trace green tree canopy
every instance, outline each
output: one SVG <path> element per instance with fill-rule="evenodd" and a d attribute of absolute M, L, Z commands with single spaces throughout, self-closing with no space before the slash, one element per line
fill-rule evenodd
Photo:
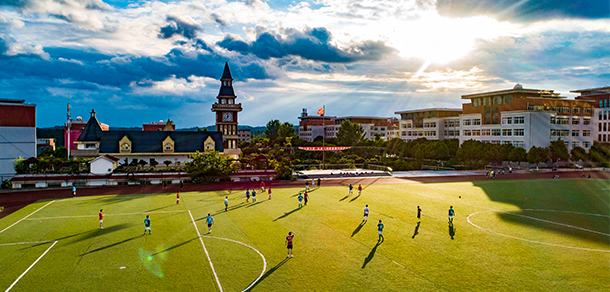
<path fill-rule="evenodd" d="M 550 152 L 550 157 L 553 162 L 555 162 L 559 160 L 563 160 L 565 161 L 569 160 L 570 156 L 566 144 L 560 138 L 560 139 L 559 139 L 555 141 L 551 141 L 549 148 Z"/>
<path fill-rule="evenodd" d="M 520 147 L 514 147 L 510 152 L 508 156 L 508 161 L 519 162 L 526 162 L 527 160 L 527 153 L 525 149 Z"/>
<path fill-rule="evenodd" d="M 580 160 L 585 161 L 589 161 L 589 156 L 585 149 L 580 147 L 575 147 L 570 151 L 571 157 L 571 159 L 574 161 L 578 161 Z"/>
<path fill-rule="evenodd" d="M 264 133 L 266 138 L 268 138 L 272 143 L 276 141 L 278 138 L 279 131 L 281 124 L 279 120 L 275 119 L 270 121 L 266 124 L 266 128 Z"/>
<path fill-rule="evenodd" d="M 189 174 L 194 182 L 215 182 L 221 180 L 228 179 L 232 172 L 237 169 L 233 162 L 234 160 L 215 151 L 204 152 L 202 153 L 198 151 L 192 155 L 192 161 L 186 162 L 186 167 L 185 169 Z"/>
<path fill-rule="evenodd" d="M 365 132 L 363 128 L 360 124 L 356 124 L 346 119 L 342 122 L 337 134 L 337 144 L 344 146 L 354 146 L 364 139 Z"/>
<path fill-rule="evenodd" d="M 548 148 L 541 147 L 537 147 L 533 146 L 534 147 L 531 147 L 527 157 L 529 163 L 534 163 L 537 167 L 539 163 L 544 162 L 548 162 L 550 159 L 550 152 Z"/>

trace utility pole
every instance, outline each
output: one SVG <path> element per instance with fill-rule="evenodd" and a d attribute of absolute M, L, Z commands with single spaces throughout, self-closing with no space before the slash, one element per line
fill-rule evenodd
<path fill-rule="evenodd" d="M 67 145 L 65 145 L 67 149 L 67 157 L 69 160 L 70 156 L 70 145 L 71 127 L 71 115 L 70 113 L 71 107 L 69 103 L 67 105 L 67 123 L 68 127 L 67 132 Z"/>

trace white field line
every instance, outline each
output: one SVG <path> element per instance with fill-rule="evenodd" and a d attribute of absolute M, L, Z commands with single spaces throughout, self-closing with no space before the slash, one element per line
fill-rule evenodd
<path fill-rule="evenodd" d="M 541 219 L 534 217 L 518 214 L 517 214 L 510 212 L 497 210 L 497 212 L 508 214 L 512 215 L 526 218 L 543 222 L 562 226 L 580 230 L 598 234 L 606 236 L 610 236 L 610 234 L 605 233 L 587 229 L 567 224 L 552 221 Z M 601 215 L 599 214 L 594 214 L 597 215 Z M 569 212 L 572 213 L 574 212 Z"/>
<path fill-rule="evenodd" d="M 43 257 L 47 254 L 47 252 L 59 241 L 55 241 L 42 255 L 19 276 L 11 285 L 5 292 L 7 292 L 11 290 L 17 283 L 33 266 Z"/>
<path fill-rule="evenodd" d="M 568 248 L 573 249 L 589 251 L 605 252 L 610 253 L 610 250 L 594 249 L 578 247 L 549 243 L 531 240 L 518 237 L 504 234 L 493 231 L 479 226 L 473 223 L 470 219 L 470 217 L 479 213 L 494 211 L 495 210 L 488 210 L 486 211 L 481 211 L 470 214 L 467 218 L 468 222 L 475 227 L 480 229 L 494 234 L 497 235 L 506 237 L 511 238 L 528 242 L 558 247 Z M 598 214 L 590 214 L 593 215 L 600 215 Z M 588 214 L 586 213 L 581 213 L 584 214 Z"/>
<path fill-rule="evenodd" d="M 208 260 L 213 273 L 220 292 L 223 292 L 223 290 L 216 273 L 212 262 L 208 252 L 202 239 L 199 231 L 194 219 L 190 210 L 188 210 L 189 214 L 191 218 L 199 238 L 204 250 Z"/>
<path fill-rule="evenodd" d="M 403 268 L 406 268 L 404 266 L 393 260 L 392 261 L 392 262 L 399 266 Z"/>
<path fill-rule="evenodd" d="M 73 216 L 67 216 L 45 217 L 40 217 L 30 218 L 26 220 L 39 220 L 60 219 L 81 218 L 97 218 L 98 215 L 77 215 Z M 109 214 L 105 214 L 105 216 L 116 216 L 137 215 L 147 214 L 160 213 L 167 213 L 186 212 L 186 210 L 174 210 L 170 211 L 163 211 L 141 212 L 129 213 Z"/>
<path fill-rule="evenodd" d="M 243 245 L 253 250 L 259 254 L 263 260 L 264 266 L 262 271 L 258 278 L 253 281 L 250 285 L 243 290 L 241 291 L 243 292 L 247 291 L 253 287 L 262 277 L 266 271 L 267 265 L 266 259 L 265 258 L 263 254 L 259 251 L 251 246 L 241 242 L 235 240 L 211 236 L 206 236 L 203 238 L 211 238 L 229 241 Z"/>
<path fill-rule="evenodd" d="M 1 231 L 0 232 L 1 233 L 2 233 L 18 223 L 26 219 L 32 215 L 36 213 L 55 201 L 55 200 L 52 201 L 46 204 L 42 207 L 38 209 L 21 219 L 11 225 L 7 227 Z"/>
<path fill-rule="evenodd" d="M 6 246 L 19 245 L 36 244 L 40 244 L 54 242 L 52 241 L 38 241 L 34 242 L 24 242 L 10 243 L 6 243 L 0 244 L 0 246 Z"/>

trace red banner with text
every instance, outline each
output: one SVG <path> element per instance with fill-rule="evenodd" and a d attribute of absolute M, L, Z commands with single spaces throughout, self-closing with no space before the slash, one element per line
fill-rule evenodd
<path fill-rule="evenodd" d="M 298 147 L 298 149 L 308 151 L 340 151 L 349 149 L 352 147 Z"/>

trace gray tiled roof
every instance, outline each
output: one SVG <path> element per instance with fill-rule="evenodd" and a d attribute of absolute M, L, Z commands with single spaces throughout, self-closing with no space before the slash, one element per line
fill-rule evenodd
<path fill-rule="evenodd" d="M 169 136 L 174 142 L 175 148 L 174 153 L 189 153 L 197 151 L 204 152 L 204 141 L 210 136 L 215 141 L 215 151 L 223 152 L 223 146 L 222 133 L 217 131 L 199 132 L 191 132 L 149 131 L 143 131 L 139 132 L 133 131 L 102 131 L 101 137 L 100 153 L 119 153 L 119 141 L 126 135 L 131 142 L 132 148 L 130 153 L 163 153 L 163 141 Z"/>
<path fill-rule="evenodd" d="M 89 120 L 78 138 L 77 141 L 100 141 L 100 138 L 103 131 L 102 130 L 98 120 L 96 119 L 95 114 L 92 114 L 91 118 Z"/>

